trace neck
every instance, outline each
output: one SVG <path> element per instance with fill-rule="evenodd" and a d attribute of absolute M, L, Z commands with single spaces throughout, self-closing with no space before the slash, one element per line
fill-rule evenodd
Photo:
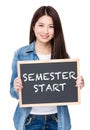
<path fill-rule="evenodd" d="M 35 44 L 35 49 L 36 53 L 43 55 L 43 54 L 46 55 L 44 54 L 48 55 L 46 54 L 51 54 L 51 44 L 50 43 L 44 44 L 46 43 L 41 43 L 41 44 L 37 42 Z"/>

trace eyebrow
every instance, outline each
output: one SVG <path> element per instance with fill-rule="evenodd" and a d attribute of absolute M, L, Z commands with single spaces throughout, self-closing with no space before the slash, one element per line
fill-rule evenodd
<path fill-rule="evenodd" d="M 39 22 L 37 23 L 39 24 L 43 24 L 45 23 Z M 49 25 L 53 25 L 54 26 L 53 24 L 49 24 Z"/>

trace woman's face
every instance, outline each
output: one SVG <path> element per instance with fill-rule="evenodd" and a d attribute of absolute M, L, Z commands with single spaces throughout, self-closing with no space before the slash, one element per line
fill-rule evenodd
<path fill-rule="evenodd" d="M 36 23 L 34 28 L 34 32 L 36 37 L 36 41 L 38 42 L 47 43 L 51 41 L 51 40 L 54 36 L 54 28 L 53 21 L 51 17 L 47 15 L 43 15 L 45 16 L 40 17 Z"/>

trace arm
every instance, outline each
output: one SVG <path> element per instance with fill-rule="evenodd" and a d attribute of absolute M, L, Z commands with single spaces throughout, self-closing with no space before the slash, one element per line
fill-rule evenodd
<path fill-rule="evenodd" d="M 18 52 L 15 52 L 15 53 L 12 63 L 12 72 L 10 84 L 10 92 L 11 96 L 17 99 L 18 99 L 18 94 L 14 87 L 14 81 L 17 76 L 18 76 L 17 69 L 17 62 L 19 58 L 18 57 Z"/>

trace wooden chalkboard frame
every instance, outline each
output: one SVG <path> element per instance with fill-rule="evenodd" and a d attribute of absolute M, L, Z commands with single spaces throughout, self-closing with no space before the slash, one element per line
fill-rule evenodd
<path fill-rule="evenodd" d="M 17 63 L 18 71 L 18 75 L 22 80 L 21 76 L 22 78 L 22 73 L 21 71 L 24 65 L 27 65 L 29 67 L 31 65 L 33 65 L 33 68 L 35 64 L 35 68 L 38 64 L 39 66 L 43 64 L 44 66 L 44 64 L 47 65 L 51 65 L 51 67 L 53 63 L 59 64 L 59 66 L 62 62 L 65 66 L 67 64 L 65 63 L 73 65 L 73 63 L 75 63 L 76 77 L 80 75 L 80 60 L 78 59 L 58 59 L 54 60 L 38 60 L 24 61 L 18 61 Z M 19 92 L 19 101 L 20 107 L 25 107 L 40 106 L 50 106 L 54 105 L 52 106 L 61 105 L 67 105 L 76 104 L 80 104 L 80 88 L 74 87 L 76 92 L 75 102 L 74 100 L 72 101 L 62 101 L 64 102 L 60 101 L 48 102 L 48 101 L 43 103 L 43 102 L 36 103 L 26 102 L 28 103 L 23 103 L 24 97 L 23 99 L 23 95 L 27 95 L 28 94 L 23 91 L 25 91 L 24 89 L 20 91 Z M 23 85 L 24 87 L 24 83 L 23 81 Z M 41 98 L 40 101 L 42 98 L 41 96 Z M 56 98 L 55 100 L 57 100 Z M 74 85 L 75 87 L 75 84 Z"/>

